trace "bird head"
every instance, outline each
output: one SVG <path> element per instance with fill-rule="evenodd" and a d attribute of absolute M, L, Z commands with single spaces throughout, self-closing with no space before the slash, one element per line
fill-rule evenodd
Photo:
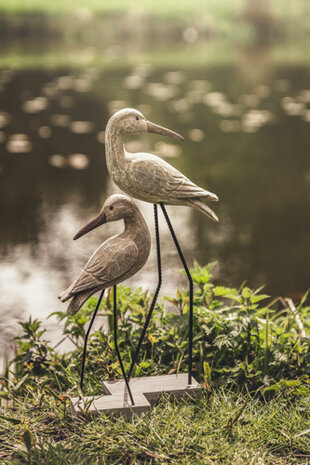
<path fill-rule="evenodd" d="M 107 126 L 107 130 L 111 127 L 113 127 L 124 134 L 133 134 L 147 132 L 153 133 L 169 137 L 180 140 L 185 140 L 182 136 L 175 132 L 168 129 L 155 124 L 147 120 L 142 113 L 137 110 L 129 108 L 121 110 L 117 112 L 112 116 L 108 122 Z"/>
<path fill-rule="evenodd" d="M 104 203 L 99 215 L 98 215 L 81 229 L 74 237 L 74 241 L 92 230 L 105 223 L 118 220 L 123 219 L 133 214 L 138 209 L 136 205 L 131 198 L 125 195 L 121 194 L 114 194 L 109 197 Z"/>

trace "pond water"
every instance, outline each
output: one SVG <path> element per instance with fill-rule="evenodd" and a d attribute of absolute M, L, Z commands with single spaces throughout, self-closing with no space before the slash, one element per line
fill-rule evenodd
<path fill-rule="evenodd" d="M 141 110 L 149 120 L 178 132 L 186 138 L 182 143 L 152 135 L 140 135 L 127 141 L 128 151 L 145 150 L 159 154 L 199 185 L 217 194 L 221 202 L 211 205 L 221 220 L 217 225 L 198 212 L 185 207 L 167 207 L 189 265 L 196 259 L 201 264 L 217 260 L 216 280 L 227 285 L 240 286 L 245 279 L 250 287 L 266 286 L 265 291 L 275 296 L 280 294 L 300 298 L 309 286 L 310 253 L 309 248 L 310 214 L 310 67 L 306 60 L 278 59 L 286 54 L 278 52 L 279 46 L 249 49 L 228 44 L 223 58 L 210 60 L 200 43 L 200 58 L 194 60 L 195 50 L 177 50 L 178 62 L 140 57 L 124 64 L 114 59 L 111 64 L 67 66 L 62 64 L 44 68 L 36 64 L 24 66 L 2 66 L 0 73 L 0 287 L 0 329 L 3 341 L 11 338 L 16 331 L 16 321 L 32 316 L 45 320 L 52 311 L 65 310 L 65 305 L 56 300 L 58 293 L 70 284 L 93 251 L 103 239 L 121 230 L 122 225 L 109 224 L 75 242 L 71 240 L 77 230 L 97 214 L 107 196 L 117 190 L 108 177 L 105 162 L 104 128 L 109 117 L 117 109 L 129 106 Z M 162 295 L 173 292 L 183 279 L 177 271 L 181 266 L 162 217 L 161 230 L 164 276 Z M 128 283 L 132 285 L 141 285 L 153 290 L 157 284 L 154 249 L 145 268 Z M 152 232 L 153 210 L 151 204 L 139 202 Z M 216 56 L 216 43 L 211 56 Z"/>

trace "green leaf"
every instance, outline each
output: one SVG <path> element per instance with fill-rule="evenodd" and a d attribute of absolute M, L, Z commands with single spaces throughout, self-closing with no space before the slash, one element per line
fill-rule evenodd
<path fill-rule="evenodd" d="M 150 364 L 150 363 L 146 361 L 143 361 L 139 363 L 140 368 L 145 369 L 149 368 Z"/>
<path fill-rule="evenodd" d="M 251 288 L 245 287 L 242 291 L 242 296 L 247 299 L 249 299 L 250 298 L 252 293 L 250 289 Z"/>
<path fill-rule="evenodd" d="M 257 303 L 270 297 L 269 295 L 265 294 L 261 294 L 259 295 L 255 295 L 251 297 L 251 302 L 253 303 Z"/>
<path fill-rule="evenodd" d="M 23 435 L 23 439 L 28 452 L 29 453 L 30 453 L 34 439 L 33 435 L 29 429 L 27 428 L 26 427 Z"/>
<path fill-rule="evenodd" d="M 219 297 L 220 296 L 228 296 L 226 297 L 237 294 L 237 291 L 234 289 L 222 286 L 215 286 L 213 290 L 214 295 Z"/>
<path fill-rule="evenodd" d="M 203 364 L 203 368 L 204 374 L 205 385 L 209 385 L 211 382 L 211 369 L 209 363 L 205 361 Z"/>

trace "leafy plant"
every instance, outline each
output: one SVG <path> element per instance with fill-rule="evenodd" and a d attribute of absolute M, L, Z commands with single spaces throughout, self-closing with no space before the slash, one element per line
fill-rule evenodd
<path fill-rule="evenodd" d="M 308 387 L 310 367 L 309 307 L 305 297 L 298 306 L 293 308 L 284 301 L 270 301 L 269 296 L 262 293 L 260 289 L 254 291 L 244 285 L 237 289 L 214 285 L 212 278 L 213 263 L 201 268 L 196 262 L 192 271 L 195 286 L 194 299 L 195 307 L 193 357 L 194 375 L 200 381 L 210 383 L 212 371 L 212 386 L 225 385 L 240 389 L 255 390 L 260 387 L 266 388 L 285 380 L 303 379 L 302 384 Z M 18 378 L 30 373 L 36 379 L 47 374 L 52 377 L 51 386 L 66 388 L 78 383 L 81 355 L 86 326 L 92 315 L 98 300 L 93 297 L 76 315 L 71 316 L 64 312 L 53 313 L 64 324 L 63 335 L 71 340 L 76 348 L 73 353 L 59 355 L 42 338 L 44 331 L 40 329 L 41 323 L 37 320 L 21 323 L 24 333 L 16 339 L 18 346 L 18 354 L 14 361 Z M 189 297 L 187 291 L 177 291 L 176 298 L 166 297 L 174 311 L 167 311 L 164 306 L 157 304 L 145 339 L 142 345 L 140 359 L 135 369 L 134 376 L 138 376 L 186 371 L 188 358 L 188 325 Z M 151 296 L 139 289 L 134 291 L 124 286 L 118 286 L 118 336 L 121 355 L 128 371 L 150 303 Z M 102 303 L 103 326 L 92 334 L 88 344 L 86 378 L 91 385 L 91 380 L 99 380 L 108 377 L 122 376 L 115 352 L 112 330 L 113 326 L 112 296 L 108 293 Z"/>

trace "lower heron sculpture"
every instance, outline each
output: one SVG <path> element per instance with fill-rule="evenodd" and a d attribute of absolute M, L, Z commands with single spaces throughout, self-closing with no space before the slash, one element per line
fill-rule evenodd
<path fill-rule="evenodd" d="M 107 222 L 123 219 L 125 224 L 125 230 L 120 234 L 112 237 L 103 242 L 90 258 L 77 278 L 68 289 L 60 294 L 59 299 L 64 302 L 71 298 L 67 311 L 72 315 L 76 313 L 92 294 L 101 290 L 100 296 L 85 337 L 80 384 L 82 392 L 84 375 L 87 341 L 104 293 L 105 288 L 114 287 L 114 339 L 117 355 L 130 398 L 133 406 L 134 402 L 124 369 L 118 346 L 117 339 L 116 290 L 118 284 L 126 280 L 140 270 L 145 263 L 150 253 L 151 241 L 149 230 L 140 211 L 134 202 L 127 196 L 120 194 L 116 194 L 109 197 L 105 202 L 99 215 L 79 231 L 73 239 L 77 239 L 90 231 Z M 136 360 L 138 355 L 137 349 L 133 358 Z M 156 304 L 154 298 L 151 306 Z M 133 367 L 132 363 L 131 372 Z"/>
<path fill-rule="evenodd" d="M 162 280 L 161 273 L 157 205 L 159 204 L 162 210 L 189 281 L 189 348 L 188 371 L 188 385 L 192 384 L 192 342 L 193 336 L 192 332 L 193 322 L 193 281 L 164 204 L 190 206 L 204 213 L 214 221 L 218 221 L 216 214 L 202 200 L 218 201 L 217 195 L 203 189 L 195 184 L 172 166 L 157 156 L 147 153 L 128 153 L 124 146 L 124 136 L 147 132 L 170 137 L 182 141 L 183 137 L 176 133 L 146 120 L 142 113 L 134 109 L 126 108 L 115 113 L 108 121 L 105 134 L 106 144 L 106 160 L 109 173 L 113 180 L 121 190 L 135 198 L 154 204 L 156 240 L 157 246 L 158 280 L 155 296 L 158 295 Z M 151 305 L 142 334 L 144 336 L 153 309 Z M 131 368 L 128 375 L 129 380 L 132 373 Z M 141 338 L 138 345 L 142 344 Z"/>

